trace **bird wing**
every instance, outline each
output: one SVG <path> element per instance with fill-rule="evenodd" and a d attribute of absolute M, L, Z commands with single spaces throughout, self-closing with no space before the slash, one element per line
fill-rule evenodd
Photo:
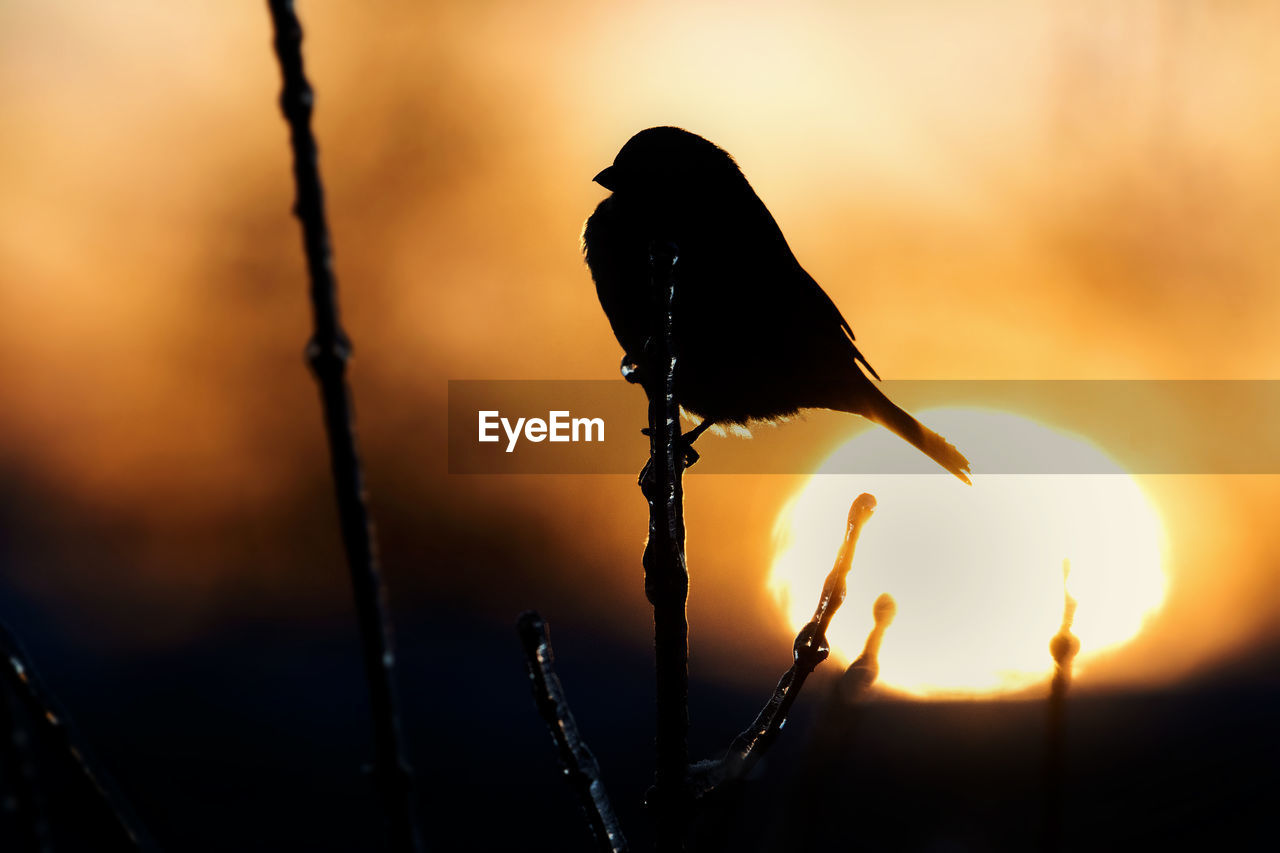
<path fill-rule="evenodd" d="M 813 304 L 841 329 L 856 361 L 861 363 L 878 382 L 881 378 L 856 345 L 855 338 L 852 328 L 829 296 L 808 273 L 801 269 L 801 274 L 808 287 Z"/>
<path fill-rule="evenodd" d="M 860 362 L 877 381 L 881 378 L 856 345 L 854 334 L 851 327 L 829 296 L 798 262 L 775 219 L 759 197 L 748 187 L 751 200 L 744 208 L 753 212 L 742 225 L 743 233 L 751 233 L 755 228 L 755 239 L 766 245 L 772 244 L 794 269 L 794 274 L 783 276 L 788 280 L 798 282 L 802 303 L 806 303 L 805 320 L 810 321 L 825 319 L 832 325 L 839 326 L 855 362 Z"/>

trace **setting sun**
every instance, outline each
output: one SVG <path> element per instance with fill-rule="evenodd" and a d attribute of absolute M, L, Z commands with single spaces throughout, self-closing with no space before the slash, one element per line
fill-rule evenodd
<path fill-rule="evenodd" d="M 836 474 L 858 469 L 858 460 L 893 458 L 902 443 L 882 429 L 868 429 L 839 448 L 782 511 L 776 527 L 778 546 L 769 584 L 793 628 L 800 628 L 811 615 L 813 597 L 839 545 L 845 511 L 851 498 L 864 490 L 876 496 L 879 508 L 863 534 L 849 579 L 848 601 L 828 633 L 834 655 L 847 662 L 857 655 L 871 627 L 871 603 L 885 591 L 898 601 L 898 616 L 881 649 L 881 683 L 918 696 L 971 696 L 1014 692 L 1046 679 L 1053 668 L 1047 645 L 1063 619 L 1063 559 L 1071 560 L 1068 588 L 1078 603 L 1073 630 L 1082 644 L 1075 671 L 1087 675 L 1090 661 L 1135 637 L 1164 600 L 1166 580 L 1162 562 L 1165 536 L 1159 515 L 1135 480 L 1089 441 L 1011 413 L 957 408 L 921 412 L 920 418 L 969 454 L 975 474 L 971 488 L 943 474 Z M 1019 458 L 1055 461 L 1049 469 L 1088 472 L 1076 474 L 997 474 L 1000 450 L 1013 447 Z"/>

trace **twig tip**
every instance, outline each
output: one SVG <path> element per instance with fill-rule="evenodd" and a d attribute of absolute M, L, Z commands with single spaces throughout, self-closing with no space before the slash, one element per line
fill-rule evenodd
<path fill-rule="evenodd" d="M 874 496 L 868 493 L 862 493 L 855 499 L 851 505 L 848 520 L 850 524 L 859 519 L 863 521 L 873 513 L 877 507 L 877 502 Z"/>
<path fill-rule="evenodd" d="M 876 627 L 882 630 L 888 627 L 896 616 L 897 605 L 895 599 L 887 593 L 882 593 L 875 601 L 873 605 L 873 616 Z"/>
<path fill-rule="evenodd" d="M 548 634 L 546 622 L 537 610 L 527 610 L 518 617 L 516 628 L 519 637 L 526 654 L 532 655 L 539 646 L 548 642 Z"/>

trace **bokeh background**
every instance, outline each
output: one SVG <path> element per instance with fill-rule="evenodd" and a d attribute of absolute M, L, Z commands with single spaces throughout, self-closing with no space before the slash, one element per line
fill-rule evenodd
<path fill-rule="evenodd" d="M 1264 2 L 731 3 L 301 3 L 343 310 L 358 353 L 353 369 L 360 433 L 401 644 L 411 740 L 436 838 L 475 839 L 477 821 L 532 848 L 571 849 L 582 837 L 527 695 L 512 626 L 519 610 L 536 605 L 552 622 L 568 688 L 622 799 L 637 800 L 647 772 L 650 616 L 638 573 L 647 510 L 630 477 L 450 477 L 445 469 L 448 379 L 613 379 L 619 355 L 579 254 L 580 225 L 604 192 L 589 181 L 634 131 L 659 123 L 684 126 L 731 150 L 784 229 L 796 254 L 844 310 L 881 375 L 901 379 L 1266 379 L 1277 375 L 1280 62 L 1272 49 L 1280 8 Z M 370 796 L 353 771 L 368 754 L 354 626 L 334 518 L 318 404 L 301 356 L 310 318 L 265 4 L 0 0 L 0 617 L 16 628 L 74 719 L 166 849 L 359 849 Z M 1102 735 L 1081 742 L 1096 780 L 1125 735 L 1170 718 L 1125 771 L 1154 786 L 1152 757 L 1187 742 L 1189 780 L 1217 766 L 1259 798 L 1276 790 L 1255 765 L 1262 708 L 1275 709 L 1280 615 L 1276 477 L 1143 477 L 1170 531 L 1170 594 L 1161 618 L 1078 686 Z M 791 632 L 766 589 L 775 519 L 803 477 L 690 476 L 688 488 L 695 730 L 706 753 L 744 724 L 786 664 Z M 936 810 L 919 844 L 993 838 Z M 1193 818 L 1171 807 L 1141 814 L 1139 837 Z M 996 726 L 959 705 L 929 731 Z M 885 702 L 892 725 L 944 710 Z M 977 758 L 1024 749 L 995 739 L 982 750 L 959 734 Z M 1235 802 L 1223 794 L 1207 813 L 1230 820 Z"/>

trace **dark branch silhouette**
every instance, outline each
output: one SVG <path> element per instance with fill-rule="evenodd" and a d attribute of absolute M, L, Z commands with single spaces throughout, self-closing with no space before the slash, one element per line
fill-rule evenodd
<path fill-rule="evenodd" d="M 345 373 L 352 348 L 341 324 L 315 139 L 309 126 L 315 95 L 305 75 L 301 50 L 302 30 L 291 0 L 268 0 L 275 33 L 274 45 L 284 81 L 280 104 L 290 131 L 297 196 L 293 212 L 301 222 L 315 328 L 305 353 L 320 390 L 341 527 L 357 613 L 373 723 L 375 754 L 373 773 L 390 828 L 393 847 L 400 852 L 422 849 L 413 806 L 410 769 L 405 754 L 393 677 L 395 661 L 391 629 L 354 431 L 354 418 Z"/>
<path fill-rule="evenodd" d="M 15 826 L 14 837 L 19 848 L 37 853 L 48 853 L 51 849 L 49 838 L 49 825 L 32 755 L 32 734 L 28 728 L 14 683 L 25 676 L 25 668 L 11 658 L 6 663 L 5 676 L 0 682 L 0 783 L 0 799 L 4 800 L 2 810 Z"/>
<path fill-rule="evenodd" d="M 46 823 L 40 811 L 38 795 L 32 786 L 31 769 L 24 743 L 17 741 L 20 730 L 17 723 L 24 710 L 40 729 L 51 736 L 58 752 L 67 756 L 114 821 L 126 844 L 137 850 L 150 850 L 152 845 L 127 806 L 104 774 L 94 769 L 77 743 L 60 712 L 32 668 L 19 642 L 6 626 L 0 623 L 0 655 L 4 656 L 0 670 L 0 694 L 0 703 L 14 718 L 5 728 L 6 736 L 15 739 L 10 757 L 26 763 L 26 773 L 20 765 L 18 774 L 19 796 L 26 796 L 26 802 L 17 803 L 18 807 L 27 809 L 27 833 L 32 845 L 28 849 L 42 851 L 50 849 Z M 4 712 L 0 708 L 0 722 Z"/>
<path fill-rule="evenodd" d="M 604 787 L 597 761 L 580 734 L 554 667 L 554 656 L 546 623 L 536 611 L 528 611 L 520 616 L 518 627 L 536 705 L 555 742 L 564 773 L 579 800 L 599 850 L 603 853 L 624 853 L 628 846 Z"/>
<path fill-rule="evenodd" d="M 1064 612 L 1060 629 L 1050 641 L 1050 651 L 1054 661 L 1054 670 L 1048 705 L 1047 744 L 1045 766 L 1045 804 L 1044 847 L 1046 851 L 1056 851 L 1060 845 L 1062 813 L 1065 729 L 1065 708 L 1073 661 L 1081 645 L 1071 630 L 1077 603 L 1067 590 L 1066 584 L 1070 569 L 1069 560 L 1063 560 L 1063 573 Z"/>
<path fill-rule="evenodd" d="M 793 664 L 781 678 L 771 698 L 750 726 L 734 739 L 723 758 L 718 761 L 700 763 L 693 772 L 695 786 L 700 795 L 706 795 L 725 783 L 743 779 L 775 741 L 783 728 L 788 714 L 809 674 L 829 656 L 830 650 L 826 635 L 831 620 L 843 602 L 846 594 L 846 581 L 861 530 L 874 511 L 876 502 L 873 496 L 863 493 L 856 498 L 850 507 L 844 540 L 831 571 L 827 576 L 813 619 L 800 630 L 793 645 Z"/>
<path fill-rule="evenodd" d="M 649 255 L 652 292 L 661 295 L 662 316 L 661 333 L 652 343 L 652 356 L 645 365 L 650 447 L 650 460 L 641 476 L 641 486 L 649 505 L 649 535 L 643 556 L 646 595 L 654 610 L 656 686 L 656 781 L 647 799 L 655 818 L 658 852 L 683 850 L 690 801 L 686 780 L 688 765 L 688 629 L 686 612 L 689 578 L 684 549 L 685 537 L 682 476 L 686 458 L 681 438 L 675 379 L 679 357 L 673 339 L 677 279 L 678 247 L 657 241 L 650 246 Z"/>

